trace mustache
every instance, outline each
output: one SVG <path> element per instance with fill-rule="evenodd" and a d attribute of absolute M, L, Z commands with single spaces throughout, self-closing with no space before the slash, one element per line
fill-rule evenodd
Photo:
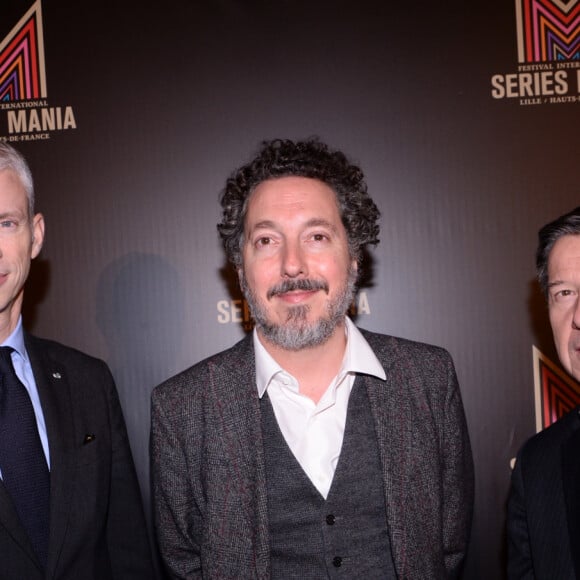
<path fill-rule="evenodd" d="M 324 281 L 320 280 L 302 279 L 297 279 L 295 280 L 286 280 L 268 290 L 267 295 L 268 300 L 277 295 L 297 290 L 302 291 L 313 291 L 322 290 L 327 294 L 329 290 L 328 284 Z"/>

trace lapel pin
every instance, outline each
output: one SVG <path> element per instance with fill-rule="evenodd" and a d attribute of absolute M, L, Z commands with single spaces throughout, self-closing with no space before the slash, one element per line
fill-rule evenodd
<path fill-rule="evenodd" d="M 96 435 L 92 434 L 86 434 L 84 438 L 83 444 L 85 445 L 89 443 L 90 443 L 96 439 Z"/>
<path fill-rule="evenodd" d="M 61 379 L 62 377 L 61 373 L 57 372 L 53 372 L 52 374 L 53 378 L 57 379 Z"/>

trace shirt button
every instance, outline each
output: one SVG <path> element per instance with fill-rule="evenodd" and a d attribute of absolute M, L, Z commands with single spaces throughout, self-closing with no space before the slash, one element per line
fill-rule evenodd
<path fill-rule="evenodd" d="M 338 568 L 341 566 L 342 562 L 342 558 L 337 556 L 335 557 L 334 557 L 332 562 L 334 566 Z"/>
<path fill-rule="evenodd" d="M 326 516 L 326 523 L 330 526 L 334 525 L 336 520 L 335 516 L 331 514 Z"/>

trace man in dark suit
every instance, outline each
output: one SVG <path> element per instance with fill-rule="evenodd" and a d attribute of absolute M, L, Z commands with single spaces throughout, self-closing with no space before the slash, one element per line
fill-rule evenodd
<path fill-rule="evenodd" d="M 21 155 L 8 145 L 0 143 L 0 507 L 0 580 L 116 580 L 153 578 L 152 565 L 139 489 L 121 409 L 112 376 L 104 362 L 57 343 L 28 335 L 22 328 L 21 313 L 23 290 L 31 262 L 40 252 L 44 236 L 44 216 L 34 212 L 33 184 L 29 169 Z"/>
<path fill-rule="evenodd" d="M 548 428 L 531 438 L 519 452 L 512 476 L 512 483 L 508 507 L 508 575 L 510 579 L 569 580 L 580 577 L 580 406 L 570 412 Z M 539 246 L 537 252 L 537 272 L 540 285 L 548 301 L 549 315 L 556 347 L 561 363 L 571 376 L 580 382 L 580 207 L 577 208 L 543 227 L 539 233 Z"/>
<path fill-rule="evenodd" d="M 223 216 L 218 228 L 229 258 L 235 268 L 256 324 L 255 331 L 230 349 L 193 366 L 155 389 L 152 401 L 152 454 L 156 526 L 162 555 L 172 578 L 297 578 L 433 579 L 458 577 L 467 547 L 473 500 L 473 468 L 464 414 L 451 356 L 441 348 L 359 330 L 345 314 L 352 303 L 363 247 L 378 242 L 378 209 L 369 196 L 361 170 L 317 140 L 298 142 L 276 140 L 265 143 L 257 158 L 230 176 L 222 198 Z"/>

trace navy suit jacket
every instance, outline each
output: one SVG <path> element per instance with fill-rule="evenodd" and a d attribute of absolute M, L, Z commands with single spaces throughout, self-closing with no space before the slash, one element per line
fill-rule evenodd
<path fill-rule="evenodd" d="M 266 472 L 252 337 L 248 336 L 237 345 L 186 370 L 155 389 L 152 401 L 152 466 L 157 530 L 161 553 L 173 579 L 270 579 L 269 533 L 267 514 Z M 451 356 L 441 348 L 362 331 L 386 371 L 386 380 L 358 374 L 353 387 L 367 389 L 379 450 L 389 535 L 397 577 L 408 580 L 455 578 L 459 576 L 470 533 L 473 493 L 473 467 L 465 418 Z"/>
<path fill-rule="evenodd" d="M 122 413 L 113 379 L 105 363 L 57 343 L 25 335 L 25 343 L 37 385 L 47 430 L 51 462 L 50 529 L 47 569 L 42 571 L 10 498 L 0 480 L 0 580 L 122 580 L 126 579 L 145 580 L 153 578 L 152 563 L 141 498 Z"/>
<path fill-rule="evenodd" d="M 572 580 L 580 576 L 580 406 L 566 415 L 551 426 L 533 437 L 525 444 L 518 455 L 512 477 L 512 483 L 508 505 L 508 576 L 510 580 Z"/>

